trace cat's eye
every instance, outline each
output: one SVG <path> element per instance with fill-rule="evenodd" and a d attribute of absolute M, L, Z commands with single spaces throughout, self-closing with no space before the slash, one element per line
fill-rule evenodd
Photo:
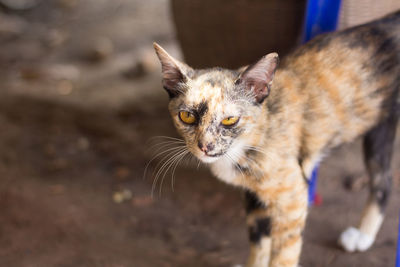
<path fill-rule="evenodd" d="M 221 123 L 222 125 L 227 126 L 232 126 L 238 122 L 239 118 L 237 117 L 229 116 L 231 117 L 228 117 L 222 120 Z"/>
<path fill-rule="evenodd" d="M 181 121 L 187 124 L 193 124 L 197 121 L 196 117 L 193 113 L 186 111 L 180 111 L 179 113 L 179 117 Z"/>

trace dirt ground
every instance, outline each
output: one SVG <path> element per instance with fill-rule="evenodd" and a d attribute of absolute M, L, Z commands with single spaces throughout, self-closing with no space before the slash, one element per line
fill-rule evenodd
<path fill-rule="evenodd" d="M 143 178 L 146 163 L 152 158 L 149 139 L 153 136 L 176 136 L 167 112 L 167 96 L 160 86 L 159 68 L 150 47 L 154 39 L 179 56 L 166 0 L 85 0 L 19 1 L 13 3 L 32 3 L 32 7 L 25 10 L 18 7 L 3 10 L 0 14 L 0 152 L 0 266 L 16 267 L 85 266 L 123 267 L 184 266 L 229 266 L 245 262 L 248 250 L 242 192 L 218 181 L 203 167 L 191 163 L 180 165 L 175 174 L 174 191 L 171 187 L 171 176 L 167 175 L 160 194 L 158 184 L 153 199 L 150 195 L 154 178 L 152 174 L 157 162 L 150 165 L 147 176 Z M 360 142 L 339 148 L 322 164 L 318 189 L 323 201 L 321 205 L 312 208 L 308 220 L 301 263 L 303 267 L 338 266 L 394 266 L 400 194 L 400 138 L 398 138 L 393 162 L 394 182 L 392 198 L 388 207 L 386 220 L 374 246 L 366 253 L 346 254 L 335 243 L 340 232 L 348 226 L 357 224 L 362 206 L 366 199 L 366 175 L 363 168 Z"/>

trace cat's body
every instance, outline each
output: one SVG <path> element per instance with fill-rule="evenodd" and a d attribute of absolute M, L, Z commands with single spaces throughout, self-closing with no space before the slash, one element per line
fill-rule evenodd
<path fill-rule="evenodd" d="M 278 62 L 277 54 L 269 54 L 253 65 L 241 71 L 232 71 L 219 68 L 197 71 L 170 57 L 166 52 L 156 45 L 156 50 L 163 67 L 163 83 L 171 98 L 169 108 L 176 127 L 185 140 L 189 150 L 202 161 L 210 164 L 212 172 L 221 180 L 247 189 L 247 220 L 252 246 L 248 266 L 297 266 L 301 248 L 301 234 L 304 227 L 308 207 L 307 181 L 313 169 L 332 148 L 343 143 L 350 142 L 361 135 L 365 135 L 364 144 L 366 165 L 371 178 L 371 195 L 358 228 L 350 228 L 341 235 L 340 242 L 347 251 L 363 251 L 372 245 L 383 218 L 383 211 L 390 189 L 390 161 L 397 120 L 400 112 L 400 11 L 377 21 L 343 31 L 318 37 L 286 57 L 275 72 Z"/>

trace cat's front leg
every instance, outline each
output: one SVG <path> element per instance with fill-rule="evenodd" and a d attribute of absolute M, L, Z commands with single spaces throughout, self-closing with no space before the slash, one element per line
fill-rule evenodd
<path fill-rule="evenodd" d="M 250 246 L 250 254 L 247 262 L 246 267 L 264 267 L 269 266 L 269 263 L 271 251 L 271 217 L 268 211 L 268 207 L 260 200 L 258 198 L 256 194 L 250 191 L 246 191 L 246 212 L 247 216 L 246 221 L 248 229 L 249 234 Z"/>
<path fill-rule="evenodd" d="M 308 204 L 307 191 L 307 186 L 302 178 L 300 170 L 296 170 L 290 171 L 291 177 L 282 180 L 279 186 L 268 188 L 257 192 L 258 197 L 263 200 L 264 203 L 268 203 L 268 207 L 270 216 L 271 230 L 270 234 L 271 242 L 271 251 L 269 265 L 264 265 L 271 267 L 294 267 L 298 266 L 302 243 L 302 234 L 305 224 Z"/>

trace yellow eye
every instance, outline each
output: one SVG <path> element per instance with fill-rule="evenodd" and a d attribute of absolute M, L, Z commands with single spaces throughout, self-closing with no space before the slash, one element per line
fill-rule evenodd
<path fill-rule="evenodd" d="M 229 117 L 225 118 L 225 119 L 221 121 L 222 125 L 227 126 L 231 126 L 238 122 L 239 118 L 237 117 Z"/>
<path fill-rule="evenodd" d="M 189 112 L 185 111 L 180 111 L 179 113 L 179 117 L 182 121 L 183 122 L 187 124 L 194 124 L 196 122 L 196 118 L 195 115 Z"/>

